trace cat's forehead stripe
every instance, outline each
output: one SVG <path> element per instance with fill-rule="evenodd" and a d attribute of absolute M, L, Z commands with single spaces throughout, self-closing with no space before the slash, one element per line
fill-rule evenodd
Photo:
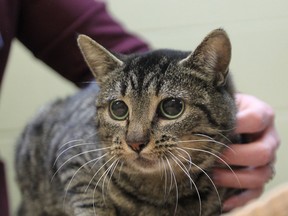
<path fill-rule="evenodd" d="M 123 71 L 125 75 L 125 80 L 122 80 L 128 85 L 122 85 L 123 87 L 121 92 L 122 96 L 127 95 L 127 89 L 131 89 L 139 94 L 146 92 L 150 89 L 154 89 L 154 93 L 155 91 L 157 96 L 163 84 L 162 79 L 166 72 L 171 62 L 167 56 L 163 55 L 159 55 L 153 58 L 149 55 L 141 58 L 137 57 L 127 63 L 126 67 L 124 67 Z"/>

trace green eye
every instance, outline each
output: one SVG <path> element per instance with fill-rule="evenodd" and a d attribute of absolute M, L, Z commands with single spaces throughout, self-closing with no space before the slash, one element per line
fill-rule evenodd
<path fill-rule="evenodd" d="M 176 98 L 167 98 L 160 102 L 160 110 L 159 108 L 160 114 L 161 116 L 168 119 L 175 119 L 177 118 L 183 113 L 184 109 L 184 104 L 183 100 Z"/>
<path fill-rule="evenodd" d="M 128 108 L 124 101 L 120 100 L 112 100 L 110 104 L 110 114 L 113 119 L 118 120 L 125 120 L 128 116 L 129 113 Z"/>

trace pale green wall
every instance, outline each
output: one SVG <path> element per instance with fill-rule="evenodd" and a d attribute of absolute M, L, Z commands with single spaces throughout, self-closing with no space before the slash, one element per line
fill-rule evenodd
<path fill-rule="evenodd" d="M 233 47 L 233 55 L 231 67 L 239 91 L 255 95 L 272 105 L 276 112 L 276 124 L 282 139 L 281 147 L 278 151 L 277 164 L 277 174 L 273 181 L 268 185 L 268 189 L 288 180 L 287 167 L 288 163 L 287 152 L 288 133 L 286 127 L 288 116 L 287 86 L 288 76 L 288 0 L 273 1 L 263 0 L 222 1 L 216 0 L 207 1 L 185 0 L 150 0 L 127 0 L 115 1 L 109 0 L 109 7 L 112 12 L 127 28 L 143 37 L 156 48 L 170 48 L 192 50 L 208 32 L 215 28 L 222 27 L 226 29 L 230 35 Z M 40 62 L 35 60 L 17 41 L 14 44 L 1 93 L 0 116 L 0 156 L 7 161 L 10 197 L 13 213 L 18 202 L 17 190 L 14 182 L 13 161 L 13 153 L 15 140 L 27 120 L 33 116 L 38 107 L 56 97 L 63 96 L 75 91 L 74 87 L 54 74 Z"/>

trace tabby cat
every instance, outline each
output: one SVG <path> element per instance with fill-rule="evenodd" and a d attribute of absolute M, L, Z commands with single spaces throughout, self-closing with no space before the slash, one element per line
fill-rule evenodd
<path fill-rule="evenodd" d="M 33 216 L 62 216 L 66 215 L 89 216 L 112 216 L 119 215 L 123 216 L 216 215 L 221 215 L 221 202 L 225 196 L 227 188 L 216 188 L 211 177 L 211 169 L 219 164 L 221 152 L 235 139 L 234 129 L 236 108 L 234 98 L 234 91 L 228 68 L 231 56 L 231 46 L 226 31 L 218 29 L 211 32 L 192 53 L 172 50 L 158 50 L 140 54 L 127 55 L 113 54 L 85 35 L 78 36 L 78 43 L 82 53 L 98 84 L 92 84 L 75 95 L 63 100 L 59 100 L 43 108 L 25 130 L 18 144 L 16 160 L 17 177 L 22 193 L 22 203 L 18 215 Z"/>

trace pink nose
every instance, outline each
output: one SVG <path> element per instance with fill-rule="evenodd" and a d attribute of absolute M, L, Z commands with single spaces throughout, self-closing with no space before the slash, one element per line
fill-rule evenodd
<path fill-rule="evenodd" d="M 144 143 L 146 142 L 135 142 L 131 143 L 128 143 L 128 146 L 134 151 L 138 153 L 139 153 L 144 149 L 147 144 Z"/>

